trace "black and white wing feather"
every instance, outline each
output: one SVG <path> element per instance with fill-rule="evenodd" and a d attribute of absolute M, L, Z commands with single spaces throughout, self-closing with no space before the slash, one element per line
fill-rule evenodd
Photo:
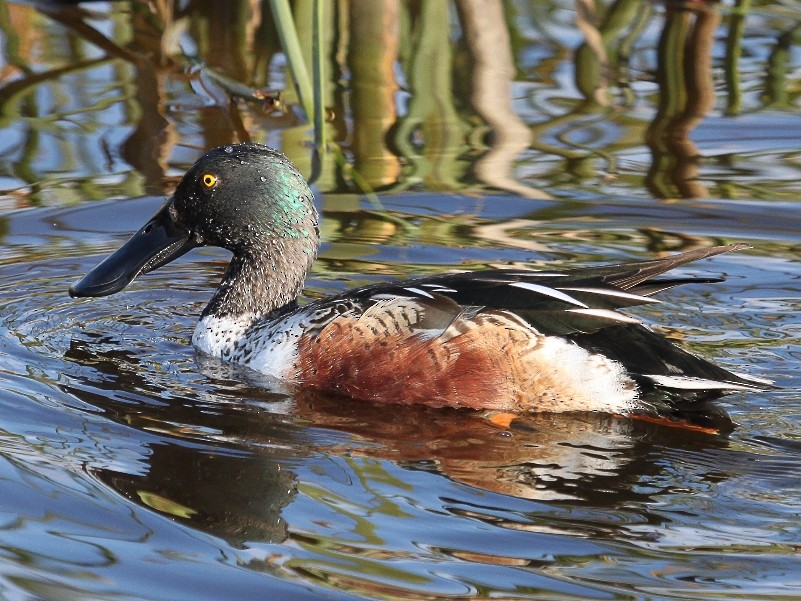
<path fill-rule="evenodd" d="M 429 307 L 457 304 L 467 310 L 501 310 L 511 312 L 523 318 L 540 333 L 568 338 L 580 346 L 621 363 L 644 388 L 671 390 L 690 400 L 719 396 L 722 391 L 765 388 L 770 382 L 733 373 L 681 349 L 634 318 L 618 310 L 659 301 L 651 296 L 681 284 L 720 282 L 723 278 L 658 277 L 679 266 L 719 254 L 749 248 L 745 243 L 694 250 L 643 262 L 553 271 L 493 270 L 441 275 L 397 283 L 376 285 L 348 292 L 368 303 L 391 296 L 416 298 Z"/>

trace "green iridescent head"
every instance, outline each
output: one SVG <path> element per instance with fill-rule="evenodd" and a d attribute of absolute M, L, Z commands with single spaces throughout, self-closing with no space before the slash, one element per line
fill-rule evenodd
<path fill-rule="evenodd" d="M 315 254 L 318 237 L 318 218 L 313 202 L 313 195 L 302 175 L 286 156 L 263 145 L 249 143 L 217 147 L 200 158 L 185 175 L 176 190 L 173 202 L 177 218 L 191 226 L 198 243 L 223 247 L 236 253 L 263 246 L 268 238 L 295 238 L 305 240 L 308 248 L 305 254 Z"/>
<path fill-rule="evenodd" d="M 129 241 L 69 289 L 72 296 L 102 296 L 121 291 L 136 277 L 169 263 L 194 247 L 208 245 L 221 247 L 234 252 L 233 265 L 263 270 L 269 282 L 263 286 L 267 291 L 274 281 L 284 282 L 285 294 L 274 294 L 276 302 L 296 292 L 316 253 L 319 240 L 318 221 L 313 195 L 302 175 L 286 156 L 263 145 L 248 143 L 217 147 L 200 158 L 183 177 L 172 197 Z"/>

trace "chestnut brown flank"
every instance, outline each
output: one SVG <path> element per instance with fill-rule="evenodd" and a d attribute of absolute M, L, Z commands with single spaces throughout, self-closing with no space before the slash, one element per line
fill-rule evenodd
<path fill-rule="evenodd" d="M 562 366 L 545 366 L 540 352 L 546 339 L 518 317 L 504 311 L 489 311 L 470 317 L 456 315 L 447 327 L 421 331 L 415 319 L 400 326 L 399 313 L 409 314 L 407 306 L 398 301 L 394 306 L 374 307 L 362 316 L 344 315 L 325 326 L 317 336 L 303 339 L 299 348 L 295 381 L 306 386 L 359 399 L 401 404 L 420 403 L 435 407 L 463 407 L 509 411 L 566 409 L 578 399 L 574 381 L 571 386 Z"/>
<path fill-rule="evenodd" d="M 365 400 L 404 404 L 419 403 L 437 407 L 444 406 L 513 410 L 519 408 L 521 398 L 520 383 L 527 379 L 521 372 L 521 351 L 527 350 L 529 335 L 520 329 L 502 326 L 481 315 L 463 324 L 470 324 L 464 331 L 447 340 L 442 335 L 429 338 L 406 332 L 376 331 L 353 318 L 342 317 L 327 325 L 316 338 L 303 339 L 299 352 L 297 379 L 305 385 Z"/>
<path fill-rule="evenodd" d="M 302 385 L 363 400 L 404 404 L 419 403 L 434 407 L 465 407 L 507 412 L 543 411 L 626 410 L 637 395 L 636 384 L 624 374 L 620 365 L 560 338 L 541 334 L 519 316 L 505 310 L 466 311 L 446 300 L 397 299 L 377 301 L 362 313 L 345 313 L 332 320 L 315 336 L 301 338 L 292 379 Z"/>

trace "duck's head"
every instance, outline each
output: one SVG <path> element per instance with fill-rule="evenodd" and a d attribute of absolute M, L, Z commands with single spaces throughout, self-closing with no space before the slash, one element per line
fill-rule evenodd
<path fill-rule="evenodd" d="M 282 285 L 286 290 L 285 296 L 297 295 L 308 267 L 316 254 L 318 240 L 317 217 L 311 190 L 296 167 L 282 154 L 263 145 L 248 143 L 215 148 L 200 158 L 183 177 L 173 195 L 157 213 L 119 249 L 103 261 L 69 289 L 70 295 L 76 297 L 106 296 L 122 290 L 136 277 L 165 265 L 197 246 L 210 245 L 229 249 L 234 256 L 224 284 L 252 272 L 250 279 L 260 276 L 265 282 L 258 285 L 270 291 Z M 273 304 L 284 302 L 282 298 L 273 300 Z M 245 282 L 252 287 L 256 282 Z"/>

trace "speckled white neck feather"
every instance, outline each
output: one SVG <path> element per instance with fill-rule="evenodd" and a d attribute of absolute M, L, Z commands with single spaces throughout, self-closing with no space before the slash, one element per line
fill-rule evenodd
<path fill-rule="evenodd" d="M 238 317 L 206 315 L 198 323 L 192 338 L 192 344 L 203 353 L 232 362 L 242 364 L 269 376 L 284 379 L 288 378 L 297 358 L 299 338 L 307 326 L 304 313 L 291 315 L 277 323 L 265 324 L 260 327 L 251 328 L 254 320 L 250 314 Z"/>
<path fill-rule="evenodd" d="M 244 339 L 246 332 L 253 322 L 255 316 L 251 314 L 237 316 L 224 316 L 206 315 L 198 323 L 193 334 L 192 343 L 199 350 L 211 356 L 222 357 L 233 353 L 238 344 Z"/>

